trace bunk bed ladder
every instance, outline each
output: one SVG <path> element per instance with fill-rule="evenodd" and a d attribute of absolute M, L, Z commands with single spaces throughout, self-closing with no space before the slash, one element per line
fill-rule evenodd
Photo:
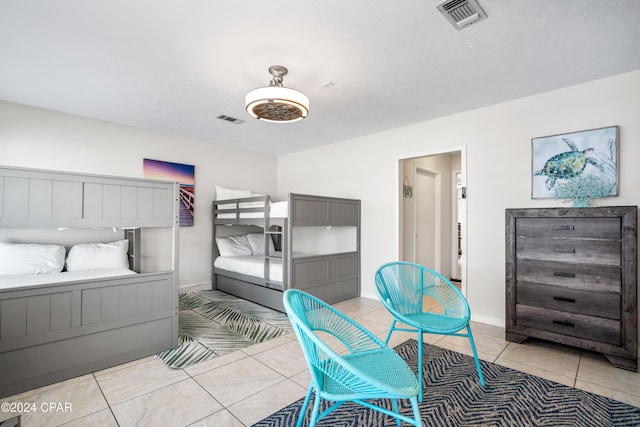
<path fill-rule="evenodd" d="M 270 241 L 266 240 L 271 238 L 270 231 L 270 196 L 265 196 L 263 217 L 264 221 L 263 226 L 264 240 L 264 254 L 265 258 L 264 263 L 264 285 L 269 287 L 270 279 L 270 259 L 269 242 Z"/>

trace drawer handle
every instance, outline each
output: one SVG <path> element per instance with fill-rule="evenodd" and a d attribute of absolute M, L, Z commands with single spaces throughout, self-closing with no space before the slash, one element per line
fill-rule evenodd
<path fill-rule="evenodd" d="M 553 299 L 557 301 L 559 301 L 575 303 L 575 299 L 573 298 L 564 297 L 560 296 L 554 296 Z"/>
<path fill-rule="evenodd" d="M 563 272 L 555 272 L 554 271 L 553 276 L 566 277 L 574 278 L 575 277 L 575 273 Z"/>
<path fill-rule="evenodd" d="M 573 248 L 553 248 L 553 252 L 558 253 L 575 253 L 575 249 Z"/>
<path fill-rule="evenodd" d="M 570 225 L 557 225 L 552 227 L 553 230 L 574 230 L 574 226 Z"/>
<path fill-rule="evenodd" d="M 559 325 L 563 326 L 574 327 L 575 325 L 574 323 L 569 321 L 563 320 L 553 320 L 553 323 Z"/>

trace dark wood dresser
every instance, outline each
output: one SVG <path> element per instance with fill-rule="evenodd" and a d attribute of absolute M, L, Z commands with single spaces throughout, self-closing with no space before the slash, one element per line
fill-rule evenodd
<path fill-rule="evenodd" d="M 548 340 L 603 353 L 612 364 L 620 368 L 637 371 L 637 301 L 637 206 L 613 207 L 507 209 L 505 213 L 506 223 L 506 340 L 519 343 L 530 337 Z"/>

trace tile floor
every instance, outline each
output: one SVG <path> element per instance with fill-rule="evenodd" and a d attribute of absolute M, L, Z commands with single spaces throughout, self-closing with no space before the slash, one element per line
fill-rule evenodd
<path fill-rule="evenodd" d="M 294 335 L 290 334 L 181 370 L 168 369 L 160 360 L 153 356 L 6 398 L 0 401 L 27 404 L 36 410 L 22 414 L 23 427 L 48 426 L 209 426 L 242 427 L 256 422 L 305 395 L 309 380 L 306 365 Z M 615 399 L 640 407 L 640 374 L 614 368 L 601 355 L 551 343 L 529 340 L 521 345 L 504 341 L 504 329 L 479 323 L 471 323 L 479 354 L 482 359 Z M 378 301 L 358 297 L 335 306 L 384 339 L 392 318 Z M 462 338 L 425 335 L 427 343 L 471 355 L 468 341 Z M 396 345 L 416 335 L 395 332 L 390 345 Z M 0 422 L 16 415 L 0 411 Z"/>

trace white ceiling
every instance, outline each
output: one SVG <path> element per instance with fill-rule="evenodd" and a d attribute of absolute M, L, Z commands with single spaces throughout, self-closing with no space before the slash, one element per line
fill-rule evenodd
<path fill-rule="evenodd" d="M 193 0 L 0 0 L 0 99 L 203 140 L 274 155 L 293 152 L 638 69 L 640 69 L 640 0 L 478 0 L 489 18 L 458 32 L 436 8 L 440 0 L 373 1 L 369 0 L 237 0 L 233 1 Z M 244 110 L 244 97 L 248 91 L 269 83 L 268 67 L 277 63 L 290 69 L 283 85 L 303 91 L 312 101 L 309 118 L 291 124 L 273 124 L 252 119 Z M 216 119 L 220 113 L 246 121 L 239 125 Z"/>

